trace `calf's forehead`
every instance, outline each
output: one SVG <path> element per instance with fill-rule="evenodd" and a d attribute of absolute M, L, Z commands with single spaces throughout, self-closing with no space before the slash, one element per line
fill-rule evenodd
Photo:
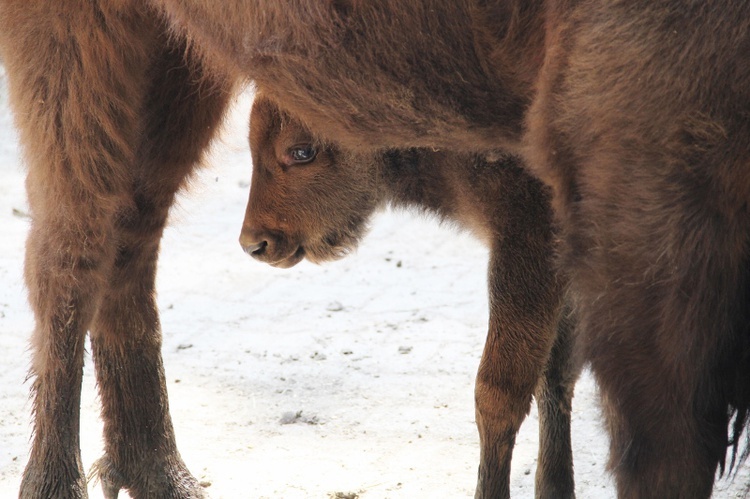
<path fill-rule="evenodd" d="M 251 148 L 258 148 L 272 141 L 281 128 L 281 118 L 278 108 L 266 99 L 256 98 L 251 109 L 250 118 L 250 136 L 249 136 Z"/>
<path fill-rule="evenodd" d="M 256 98 L 251 111 L 250 124 L 250 147 L 259 152 L 264 152 L 269 149 L 278 154 L 283 153 L 290 145 L 315 142 L 313 134 L 298 120 L 283 111 L 273 102 L 263 98 Z"/>

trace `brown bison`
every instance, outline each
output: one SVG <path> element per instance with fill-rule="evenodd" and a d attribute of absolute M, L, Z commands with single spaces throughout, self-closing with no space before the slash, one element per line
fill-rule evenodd
<path fill-rule="evenodd" d="M 27 244 L 26 278 L 36 322 L 32 343 L 34 437 L 21 488 L 22 497 L 82 497 L 87 493 L 79 448 L 79 397 L 85 333 L 91 336 L 105 423 L 105 455 L 97 464 L 109 498 L 125 487 L 136 497 L 195 497 L 202 493 L 178 455 L 169 414 L 161 359 L 159 323 L 153 296 L 159 240 L 173 196 L 195 168 L 217 125 L 234 84 L 249 80 L 323 136 L 354 150 L 425 147 L 471 152 L 501 149 L 522 156 L 529 169 L 553 189 L 553 207 L 561 228 L 561 268 L 569 275 L 580 333 L 577 344 L 599 383 L 610 440 L 610 464 L 620 497 L 707 497 L 729 447 L 736 446 L 750 407 L 750 25 L 750 3 L 745 1 L 633 0 L 482 0 L 434 1 L 280 0 L 251 2 L 243 0 L 0 0 L 0 56 L 6 65 L 12 104 L 29 168 L 28 189 L 33 221 Z"/>
<path fill-rule="evenodd" d="M 540 417 L 540 445 L 536 481 L 536 497 L 556 498 L 575 497 L 570 436 L 570 414 L 574 383 L 579 371 L 571 356 L 572 337 L 569 318 L 561 316 L 563 285 L 554 270 L 554 242 L 549 194 L 542 184 L 522 170 L 519 158 L 493 152 L 494 160 L 473 153 L 452 153 L 416 148 L 369 153 L 347 151 L 313 135 L 306 127 L 263 97 L 257 95 L 251 113 L 250 142 L 254 164 L 249 202 L 240 238 L 244 250 L 256 259 L 278 267 L 289 268 L 305 258 L 318 263 L 341 257 L 357 246 L 375 210 L 388 203 L 399 206 L 416 207 L 471 230 L 490 247 L 489 289 L 490 303 L 489 331 L 477 378 L 475 396 L 481 451 L 478 491 L 489 497 L 508 497 L 511 457 L 516 434 L 528 411 L 535 389 Z"/>

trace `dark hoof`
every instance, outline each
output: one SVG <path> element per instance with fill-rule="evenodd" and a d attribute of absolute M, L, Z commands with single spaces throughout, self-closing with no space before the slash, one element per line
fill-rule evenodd
<path fill-rule="evenodd" d="M 39 466 L 29 463 L 24 473 L 19 493 L 19 499 L 37 499 L 41 498 L 58 499 L 88 499 L 87 484 L 82 471 L 74 476 L 67 476 L 71 469 L 65 466 L 54 466 L 49 463 L 45 466 Z M 64 471 L 58 474 L 60 470 Z"/>
<path fill-rule="evenodd" d="M 142 472 L 137 474 L 141 479 L 139 483 L 129 483 L 122 473 L 117 470 L 106 455 L 94 463 L 88 475 L 89 481 L 100 481 L 105 499 L 117 499 L 120 489 L 126 489 L 134 499 L 160 498 L 167 499 L 207 499 L 208 495 L 179 459 L 177 464 L 173 464 L 162 469 L 154 469 L 146 476 Z"/>

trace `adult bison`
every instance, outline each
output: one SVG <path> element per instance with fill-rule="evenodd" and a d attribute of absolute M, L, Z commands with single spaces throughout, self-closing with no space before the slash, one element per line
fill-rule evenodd
<path fill-rule="evenodd" d="M 26 277 L 37 325 L 33 337 L 35 435 L 21 490 L 23 497 L 79 497 L 86 494 L 78 447 L 78 417 L 84 334 L 90 331 L 103 408 L 106 453 L 98 465 L 111 498 L 122 486 L 138 497 L 190 497 L 201 493 L 177 453 L 168 412 L 159 347 L 160 334 L 153 292 L 158 243 L 168 207 L 211 138 L 233 83 L 246 78 L 317 130 L 353 149 L 420 146 L 472 151 L 500 148 L 523 155 L 531 170 L 550 185 L 565 245 L 560 264 L 570 276 L 580 324 L 580 346 L 599 383 L 611 441 L 610 460 L 620 497 L 704 497 L 710 494 L 715 473 L 745 424 L 750 397 L 750 268 L 748 242 L 750 231 L 750 3 L 745 1 L 631 0 L 525 0 L 489 1 L 223 0 L 0 0 L 0 48 L 29 168 L 28 187 L 33 222 L 27 245 Z"/>

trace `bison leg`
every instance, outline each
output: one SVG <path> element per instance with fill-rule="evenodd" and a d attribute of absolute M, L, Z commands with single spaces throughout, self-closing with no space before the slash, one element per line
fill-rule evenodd
<path fill-rule="evenodd" d="M 609 468 L 614 472 L 619 498 L 702 498 L 711 496 L 714 478 L 727 453 L 729 417 L 736 411 L 735 432 L 746 422 L 749 401 L 750 245 L 749 122 L 737 102 L 747 102 L 750 96 L 741 84 L 750 77 L 747 52 L 733 49 L 750 43 L 748 33 L 727 20 L 748 18 L 748 4 L 732 3 L 720 11 L 708 9 L 672 22 L 671 13 L 644 10 L 639 13 L 622 4 L 604 2 L 577 10 L 554 39 L 566 39 L 549 53 L 529 121 L 529 149 L 535 157 L 529 162 L 554 186 L 557 212 L 564 238 L 563 258 L 570 277 L 579 325 L 576 342 L 598 381 L 610 439 Z M 713 29 L 712 35 L 686 50 L 682 40 L 673 36 L 686 26 L 692 30 Z M 725 68 L 742 68 L 726 77 Z M 632 68 L 625 77 L 622 68 Z"/>
<path fill-rule="evenodd" d="M 670 219 L 679 220 L 681 216 L 663 209 L 628 210 L 624 203 L 611 203 L 618 208 L 619 224 L 610 223 L 605 233 L 618 246 L 605 246 L 608 252 L 588 251 L 585 262 L 577 261 L 579 276 L 576 289 L 580 298 L 581 344 L 598 382 L 611 441 L 609 467 L 615 475 L 619 498 L 710 497 L 717 467 L 722 466 L 727 449 L 729 417 L 733 408 L 740 409 L 740 424 L 745 420 L 747 406 L 748 304 L 747 215 L 729 221 L 714 212 L 702 217 L 694 207 L 686 212 L 685 219 L 670 227 Z M 642 243 L 659 234 L 655 227 L 669 227 L 669 243 L 663 246 Z M 601 285 L 617 281 L 615 275 L 624 283 L 642 283 L 648 277 L 648 285 Z M 644 212 L 654 217 L 653 224 L 644 222 Z M 684 195 L 690 204 L 699 196 Z M 597 271 L 581 273 L 582 265 Z M 651 253 L 652 249 L 664 255 L 661 259 Z M 618 234 L 616 227 L 628 228 Z M 592 205 L 598 201 L 590 195 Z"/>
<path fill-rule="evenodd" d="M 196 164 L 217 127 L 228 100 L 228 89 L 225 83 L 206 80 L 196 60 L 185 63 L 185 46 L 179 46 L 160 55 L 152 65 L 154 78 L 144 106 L 145 130 L 139 150 L 131 209 L 120 214 L 115 229 L 118 250 L 112 274 L 103 294 L 91 331 L 91 338 L 105 429 L 105 455 L 95 464 L 107 498 L 115 498 L 122 487 L 128 490 L 133 498 L 185 498 L 202 497 L 204 492 L 182 462 L 177 449 L 169 413 L 166 387 L 161 355 L 161 333 L 154 290 L 159 243 L 174 196 Z"/>
<path fill-rule="evenodd" d="M 32 204 L 34 219 L 28 239 L 25 268 L 30 304 L 37 318 L 32 340 L 33 411 L 35 419 L 33 444 L 21 485 L 20 498 L 82 498 L 87 494 L 79 447 L 79 415 L 85 332 L 93 312 L 93 305 L 101 277 L 101 267 L 106 265 L 109 256 L 106 245 L 97 236 L 107 232 L 107 213 L 95 209 L 48 212 Z M 88 212 L 78 227 L 66 227 L 71 217 L 79 216 L 84 211 Z M 30 192 L 37 191 L 36 171 L 29 174 L 31 183 Z M 53 188 L 61 191 L 63 180 Z M 86 241 L 85 234 L 98 234 Z"/>
<path fill-rule="evenodd" d="M 620 209 L 621 227 L 639 227 L 634 230 L 605 232 L 618 243 L 619 259 L 588 252 L 588 262 L 608 279 L 597 282 L 584 274 L 577 285 L 582 302 L 581 310 L 583 348 L 598 382 L 611 441 L 609 466 L 615 475 L 619 498 L 669 497 L 710 497 L 717 467 L 723 465 L 729 439 L 727 434 L 731 410 L 738 408 L 742 425 L 748 405 L 748 304 L 747 214 L 725 218 L 715 212 L 702 217 L 692 205 L 681 221 L 670 227 L 668 215 L 679 221 L 681 216 L 660 208 L 649 212 L 655 223 L 651 227 L 643 222 L 645 210 Z M 654 234 L 653 228 L 665 226 L 675 232 L 674 239 L 661 248 L 665 256 L 658 260 L 645 249 L 661 247 L 642 243 Z M 648 286 L 600 286 L 601 282 L 612 282 L 616 271 L 624 282 L 643 282 L 644 276 L 650 279 Z M 684 195 L 690 204 L 699 196 Z"/>
<path fill-rule="evenodd" d="M 159 182 L 162 162 L 169 170 L 165 177 L 182 179 L 195 161 L 224 102 L 212 89 L 200 93 L 182 66 L 178 50 L 158 56 L 166 38 L 157 15 L 149 10 L 93 1 L 31 2 L 8 0 L 0 3 L 0 48 L 7 71 L 11 97 L 29 169 L 27 184 L 32 223 L 27 243 L 26 276 L 30 304 L 37 320 L 32 341 L 34 439 L 19 493 L 22 498 L 83 498 L 87 493 L 79 446 L 79 419 L 84 340 L 87 329 L 95 325 L 94 352 L 99 370 L 107 438 L 107 470 L 118 472 L 117 484 L 133 486 L 137 496 L 168 497 L 174 481 L 185 481 L 187 473 L 176 454 L 164 393 L 155 310 L 151 302 L 153 276 L 146 276 L 141 288 L 133 284 L 124 269 L 148 269 L 152 263 L 169 196 L 151 194 L 175 191 L 175 182 L 162 188 L 146 181 Z M 180 87 L 168 84 L 167 73 L 170 69 L 189 80 Z M 137 470 L 121 456 L 140 459 Z M 174 113 L 183 120 L 178 127 L 171 117 Z M 138 397 L 160 397 L 146 404 Z M 128 297 L 137 304 L 125 307 Z M 191 110 L 195 120 L 184 120 Z M 136 366 L 135 355 L 143 355 Z"/>
<path fill-rule="evenodd" d="M 573 355 L 573 328 L 572 319 L 568 316 L 561 318 L 557 335 L 544 375 L 540 380 L 535 394 L 539 417 L 539 446 L 535 488 L 536 498 L 556 498 L 573 497 L 575 489 L 574 484 L 572 447 L 571 442 L 571 415 L 574 386 L 580 372 L 581 365 Z"/>
<path fill-rule="evenodd" d="M 550 210 L 537 184 L 538 202 L 514 202 L 511 198 L 503 208 L 503 216 L 507 221 L 492 250 L 489 276 L 490 312 L 489 332 L 476 382 L 476 416 L 480 437 L 480 464 L 476 498 L 509 497 L 510 464 L 516 434 L 530 407 L 532 396 L 546 365 L 555 337 L 561 299 L 561 287 L 553 269 L 552 235 L 550 225 Z"/>
<path fill-rule="evenodd" d="M 79 448 L 79 410 L 85 333 L 94 315 L 102 288 L 114 259 L 113 222 L 127 184 L 129 162 L 133 154 L 131 144 L 137 142 L 138 124 L 133 118 L 133 108 L 140 104 L 143 72 L 138 66 L 154 27 L 137 12 L 111 12 L 91 1 L 49 2 L 29 2 L 9 0 L 0 3 L 0 48 L 10 84 L 11 101 L 28 165 L 27 187 L 32 221 L 26 249 L 25 276 L 36 324 L 32 339 L 32 361 L 34 430 L 33 445 L 20 488 L 22 498 L 81 498 L 87 495 Z"/>

